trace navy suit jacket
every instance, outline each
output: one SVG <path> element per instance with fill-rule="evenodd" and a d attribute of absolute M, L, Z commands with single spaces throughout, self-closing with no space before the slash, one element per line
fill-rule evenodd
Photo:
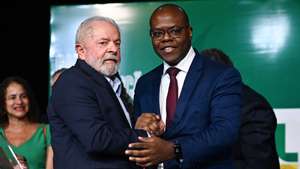
<path fill-rule="evenodd" d="M 242 90 L 242 102 L 241 121 L 241 125 L 239 137 L 238 141 L 234 147 L 234 158 L 237 169 L 279 169 L 279 158 L 276 150 L 275 139 L 275 133 L 277 122 L 275 114 L 271 106 L 265 98 L 261 95 L 246 85 L 243 85 Z"/>
<path fill-rule="evenodd" d="M 139 135 L 146 136 L 146 132 L 131 129 L 129 124 L 124 114 L 120 104 L 112 88 L 104 76 L 97 72 L 85 62 L 78 59 L 75 65 L 63 73 L 53 87 L 52 94 L 48 108 L 48 116 L 50 124 L 52 137 L 52 145 L 54 152 L 54 169 L 129 169 L 136 168 L 136 165 L 128 161 L 128 157 L 125 156 L 125 151 L 129 143 L 136 142 Z"/>
<path fill-rule="evenodd" d="M 183 169 L 211 169 L 216 168 L 229 169 L 233 168 L 233 163 L 231 157 L 232 144 L 234 143 L 238 135 L 238 131 L 240 122 L 240 112 L 241 102 L 240 98 L 241 86 L 241 80 L 239 72 L 233 68 L 213 62 L 208 59 L 201 56 L 197 53 L 189 69 L 177 104 L 175 116 L 173 122 L 170 127 L 166 129 L 163 138 L 167 140 L 180 143 L 182 147 L 184 162 L 181 164 Z M 136 86 L 134 102 L 135 112 L 138 116 L 144 112 L 152 112 L 160 114 L 159 103 L 159 95 L 160 83 L 163 71 L 163 65 L 160 65 L 139 79 Z M 174 160 L 170 160 L 164 163 L 165 169 L 175 169 L 179 168 L 179 164 Z"/>

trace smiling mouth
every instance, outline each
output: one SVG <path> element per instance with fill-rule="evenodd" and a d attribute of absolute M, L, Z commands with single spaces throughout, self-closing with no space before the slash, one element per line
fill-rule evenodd
<path fill-rule="evenodd" d="M 169 47 L 165 47 L 160 50 L 164 51 L 162 52 L 169 53 L 175 50 L 175 48 L 173 47 L 167 46 Z"/>
<path fill-rule="evenodd" d="M 24 111 L 26 109 L 23 107 L 17 107 L 13 109 L 16 111 Z"/>

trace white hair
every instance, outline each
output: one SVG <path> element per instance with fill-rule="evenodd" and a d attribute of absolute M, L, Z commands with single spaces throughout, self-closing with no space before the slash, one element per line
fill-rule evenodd
<path fill-rule="evenodd" d="M 93 30 L 90 25 L 91 23 L 96 21 L 105 22 L 112 24 L 118 31 L 120 34 L 120 30 L 119 27 L 116 22 L 112 19 L 108 17 L 99 16 L 95 16 L 88 18 L 82 22 L 81 23 L 77 30 L 76 35 L 75 44 L 82 42 L 89 34 L 90 36 Z"/>

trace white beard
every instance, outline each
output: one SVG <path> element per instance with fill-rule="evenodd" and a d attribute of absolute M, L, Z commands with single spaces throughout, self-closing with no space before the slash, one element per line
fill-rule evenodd
<path fill-rule="evenodd" d="M 107 77 L 115 75 L 117 73 L 119 66 L 119 64 L 115 63 L 117 64 L 109 64 L 103 63 L 100 67 L 99 71 L 106 76 L 109 76 Z"/>
<path fill-rule="evenodd" d="M 118 70 L 119 66 L 119 63 L 107 63 L 104 61 L 110 59 L 117 60 L 117 56 L 114 55 L 110 53 L 106 53 L 102 59 L 100 61 L 100 65 L 99 69 L 100 73 L 104 74 L 106 76 L 112 76 L 116 74 Z"/>

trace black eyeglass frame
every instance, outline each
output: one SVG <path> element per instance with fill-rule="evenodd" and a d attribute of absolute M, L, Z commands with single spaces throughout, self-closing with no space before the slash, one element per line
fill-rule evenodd
<path fill-rule="evenodd" d="M 184 25 L 186 26 L 175 26 L 165 29 L 150 29 L 150 36 L 155 40 L 162 40 L 165 36 L 166 32 L 171 38 L 177 38 L 182 37 L 184 30 L 184 29 L 189 28 L 189 25 Z"/>

